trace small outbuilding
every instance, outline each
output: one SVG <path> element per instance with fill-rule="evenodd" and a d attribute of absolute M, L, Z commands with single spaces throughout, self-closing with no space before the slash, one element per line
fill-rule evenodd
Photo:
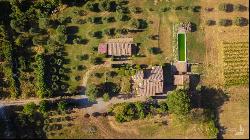
<path fill-rule="evenodd" d="M 107 54 L 109 56 L 132 56 L 132 52 L 133 48 L 136 44 L 133 42 L 133 38 L 119 38 L 115 39 L 110 39 L 106 42 L 104 43 L 100 43 L 98 47 L 98 52 L 102 54 Z"/>

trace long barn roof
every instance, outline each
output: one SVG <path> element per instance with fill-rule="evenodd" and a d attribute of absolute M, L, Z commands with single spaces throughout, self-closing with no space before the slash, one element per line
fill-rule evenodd
<path fill-rule="evenodd" d="M 133 43 L 133 38 L 117 38 L 115 39 L 110 39 L 106 42 L 104 43 L 100 43 L 99 45 L 99 49 L 97 49 L 101 51 L 99 51 L 99 53 L 106 53 L 111 56 L 131 56 L 132 54 L 132 46 L 136 43 Z M 107 51 L 102 51 L 101 50 L 105 50 L 105 49 L 103 49 L 103 47 L 104 45 Z"/>

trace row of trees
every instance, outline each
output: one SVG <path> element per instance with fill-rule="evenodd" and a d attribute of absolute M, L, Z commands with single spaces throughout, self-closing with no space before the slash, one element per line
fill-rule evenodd
<path fill-rule="evenodd" d="M 247 10 L 247 7 L 243 5 L 239 4 L 234 4 L 234 5 L 230 3 L 222 3 L 220 4 L 219 4 L 218 8 L 220 11 L 229 12 L 233 12 L 234 10 L 242 12 Z"/>
<path fill-rule="evenodd" d="M 145 118 L 145 117 L 154 115 L 159 114 L 163 114 L 167 113 L 168 109 L 168 107 L 165 101 L 157 103 L 154 102 L 150 100 L 146 102 L 135 102 L 127 103 L 129 102 L 123 103 L 119 103 L 114 105 L 109 111 L 111 113 L 115 115 L 115 117 L 116 121 L 121 123 L 123 122 L 127 122 L 132 120 L 141 119 Z"/>
<path fill-rule="evenodd" d="M 43 54 L 39 54 L 34 58 L 36 59 L 36 63 L 37 67 L 35 69 L 36 79 L 36 83 L 37 91 L 36 93 L 38 97 L 43 98 L 48 97 L 52 95 L 52 93 L 48 85 L 47 86 L 46 77 L 45 71 L 46 67 L 44 57 L 44 55 Z"/>
<path fill-rule="evenodd" d="M 59 4 L 60 0 L 43 1 L 13 0 L 14 1 L 9 1 L 11 14 L 7 17 L 9 18 L 4 21 L 4 23 L 8 29 L 11 34 L 7 39 L 8 44 L 13 46 L 12 48 L 8 47 L 9 52 L 12 51 L 11 53 L 15 53 L 15 55 L 12 55 L 12 69 L 7 70 L 7 66 L 4 73 L 11 76 L 13 80 L 8 81 L 9 85 L 12 85 L 8 88 L 14 98 L 20 95 L 29 94 L 28 97 L 32 92 L 32 96 L 35 92 L 33 80 L 34 76 L 33 67 L 34 61 L 31 61 L 33 58 L 30 47 L 34 45 L 43 45 L 47 43 L 46 40 L 49 38 L 45 35 L 47 30 L 50 26 L 51 22 L 48 17 L 52 12 Z M 44 87 L 41 83 L 42 76 L 37 77 L 34 79 L 40 79 L 36 86 L 40 87 Z M 48 91 L 43 91 L 43 88 L 39 89 L 40 93 L 36 93 L 43 97 L 44 92 Z M 36 73 L 35 75 L 41 75 Z"/>
<path fill-rule="evenodd" d="M 142 119 L 149 115 L 152 115 L 166 113 L 172 113 L 179 117 L 183 117 L 190 113 L 191 107 L 191 102 L 189 96 L 188 96 L 186 91 L 179 90 L 173 92 L 168 95 L 166 101 L 163 101 L 158 103 L 153 101 L 154 100 L 149 100 L 146 102 L 125 103 L 123 103 L 115 104 L 110 110 L 111 113 L 114 113 L 117 122 L 123 122 L 130 121 L 134 119 Z"/>
<path fill-rule="evenodd" d="M 233 21 L 229 19 L 220 19 L 219 21 L 219 25 L 224 26 L 229 26 L 233 24 L 237 26 L 245 26 L 249 24 L 249 23 L 248 19 L 247 19 L 243 17 L 236 17 Z M 206 23 L 206 25 L 211 26 L 211 25 L 215 25 L 216 23 L 216 21 L 212 20 L 207 20 Z"/>
<path fill-rule="evenodd" d="M 8 87 L 9 85 L 9 90 L 11 97 L 15 98 L 19 96 L 20 92 L 19 87 L 19 81 L 17 77 L 17 74 L 15 73 L 16 69 L 16 64 L 15 66 L 16 60 L 13 55 L 14 53 L 14 49 L 12 43 L 9 41 L 7 31 L 6 31 L 4 26 L 2 24 L 0 27 L 0 33 L 1 31 L 0 38 L 0 47 L 1 51 L 0 55 L 2 56 L 4 61 L 3 66 L 3 72 L 8 81 L 7 82 Z"/>

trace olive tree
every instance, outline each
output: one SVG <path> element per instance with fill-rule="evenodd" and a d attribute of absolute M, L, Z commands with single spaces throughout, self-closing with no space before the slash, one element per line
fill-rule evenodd
<path fill-rule="evenodd" d="M 167 100 L 166 100 L 168 108 L 171 114 L 172 113 L 178 115 L 186 115 L 190 112 L 191 106 L 190 100 L 189 96 L 188 96 L 186 91 L 181 90 L 177 90 L 171 93 L 167 96 Z"/>
<path fill-rule="evenodd" d="M 88 85 L 86 91 L 86 95 L 88 96 L 88 100 L 91 101 L 95 101 L 97 97 L 98 91 L 98 87 L 97 89 L 96 85 L 90 84 L 92 85 Z"/>

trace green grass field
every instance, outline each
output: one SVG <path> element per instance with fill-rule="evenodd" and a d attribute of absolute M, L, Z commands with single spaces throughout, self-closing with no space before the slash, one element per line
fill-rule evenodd
<path fill-rule="evenodd" d="M 185 43 L 186 45 L 185 40 L 186 42 L 185 35 L 186 34 L 180 34 L 182 33 L 178 34 L 178 55 L 179 61 L 186 61 L 186 48 Z"/>

